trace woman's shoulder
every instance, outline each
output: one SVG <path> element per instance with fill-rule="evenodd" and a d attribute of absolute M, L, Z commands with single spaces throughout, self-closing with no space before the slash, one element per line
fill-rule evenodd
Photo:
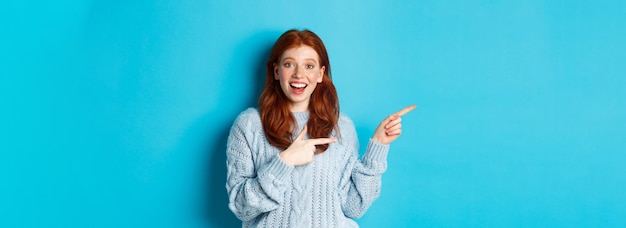
<path fill-rule="evenodd" d="M 249 107 L 240 113 L 239 116 L 245 118 L 253 118 L 257 117 L 260 118 L 260 115 L 258 109 L 254 107 Z"/>
<path fill-rule="evenodd" d="M 345 113 L 344 112 L 340 112 L 339 121 L 340 122 L 347 122 L 352 123 L 352 121 L 350 117 Z"/>
<path fill-rule="evenodd" d="M 337 125 L 342 143 L 347 142 L 352 142 L 357 138 L 357 134 L 355 126 L 351 118 L 346 114 L 342 112 L 339 117 Z"/>
<path fill-rule="evenodd" d="M 254 108 L 255 107 L 250 107 L 240 113 L 237 117 L 234 123 L 234 125 L 238 125 L 249 126 L 259 124 L 261 123 L 260 115 L 258 109 Z"/>
<path fill-rule="evenodd" d="M 355 127 L 353 122 L 351 118 L 346 114 L 342 112 L 341 111 L 338 121 L 338 126 L 341 128 L 349 128 L 354 129 Z"/>

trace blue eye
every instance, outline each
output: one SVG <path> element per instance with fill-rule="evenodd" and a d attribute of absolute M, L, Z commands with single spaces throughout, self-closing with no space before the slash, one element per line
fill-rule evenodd
<path fill-rule="evenodd" d="M 294 64 L 291 63 L 284 63 L 284 67 L 290 67 Z"/>
<path fill-rule="evenodd" d="M 313 69 L 314 67 L 315 66 L 308 64 L 310 65 L 306 65 L 306 68 L 309 69 Z"/>

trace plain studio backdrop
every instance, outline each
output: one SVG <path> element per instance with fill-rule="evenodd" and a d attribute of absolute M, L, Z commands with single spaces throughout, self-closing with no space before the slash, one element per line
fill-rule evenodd
<path fill-rule="evenodd" d="M 234 118 L 247 107 L 255 106 L 264 78 L 264 65 L 272 44 L 287 28 L 310 29 L 319 35 L 327 45 L 342 111 L 354 120 L 363 147 L 382 118 L 412 103 L 419 107 L 403 118 L 404 135 L 392 144 L 380 197 L 358 222 L 363 227 L 626 227 L 626 4 L 622 1 L 285 1 L 86 1 L 3 1 L 0 5 L 0 227 L 236 227 L 241 225 L 227 207 L 225 152 L 226 138 Z"/>

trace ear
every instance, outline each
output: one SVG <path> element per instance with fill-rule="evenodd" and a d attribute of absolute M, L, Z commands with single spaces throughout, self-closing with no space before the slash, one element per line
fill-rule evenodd
<path fill-rule="evenodd" d="M 322 76 L 317 79 L 317 83 L 321 83 L 324 77 L 325 73 L 325 66 L 322 66 L 320 69 L 320 75 Z"/>
<path fill-rule="evenodd" d="M 279 80 L 278 70 L 278 66 L 275 62 L 273 65 L 274 71 L 274 76 L 275 80 Z"/>

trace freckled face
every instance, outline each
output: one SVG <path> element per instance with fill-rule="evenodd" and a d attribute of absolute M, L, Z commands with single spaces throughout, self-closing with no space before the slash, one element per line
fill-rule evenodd
<path fill-rule="evenodd" d="M 318 53 L 312 48 L 305 45 L 300 46 L 288 49 L 283 53 L 278 62 L 274 64 L 274 71 L 275 79 L 279 81 L 282 90 L 290 102 L 290 110 L 293 112 L 299 112 L 308 110 L 310 98 L 318 83 L 322 83 L 325 67 L 320 65 Z"/>

